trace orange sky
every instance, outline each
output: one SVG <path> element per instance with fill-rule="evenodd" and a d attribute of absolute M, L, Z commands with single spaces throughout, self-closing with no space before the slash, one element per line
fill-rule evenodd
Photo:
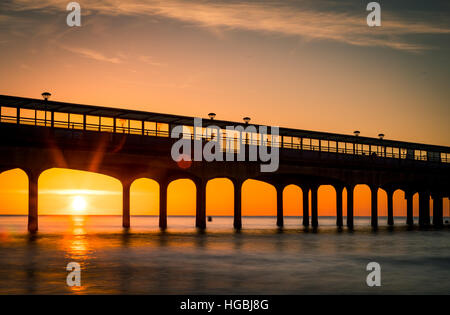
<path fill-rule="evenodd" d="M 125 1 L 105 0 L 79 1 L 82 11 L 82 26 L 69 28 L 65 22 L 67 0 L 30 1 L 26 0 L 10 0 L 0 3 L 0 70 L 0 94 L 39 98 L 43 91 L 51 91 L 53 100 L 202 117 L 214 111 L 218 119 L 238 121 L 249 115 L 254 123 L 348 134 L 360 129 L 361 135 L 375 137 L 382 132 L 389 139 L 444 145 L 450 146 L 449 105 L 450 26 L 444 14 L 445 1 L 426 2 L 415 0 L 382 3 L 382 26 L 369 28 L 366 23 L 367 11 L 363 2 L 322 0 L 263 1 L 187 0 L 129 0 Z M 87 201 L 88 214 L 119 214 L 121 209 L 120 182 L 107 177 L 71 171 L 49 170 L 40 177 L 39 209 L 41 214 L 70 213 L 74 196 L 82 195 Z M 0 213 L 26 213 L 26 177 L 20 170 L 0 174 Z M 272 186 L 249 182 L 244 185 L 243 214 L 275 214 L 275 192 Z M 157 184 L 147 180 L 139 180 L 132 187 L 132 214 L 157 214 Z M 209 214 L 232 214 L 232 185 L 225 180 L 215 180 L 208 185 L 207 210 Z M 169 186 L 169 214 L 194 214 L 195 194 L 192 182 L 180 181 Z M 319 193 L 319 215 L 335 215 L 334 192 L 328 187 L 322 187 Z M 301 192 L 289 186 L 285 191 L 286 215 L 297 215 L 301 210 Z M 367 187 L 356 187 L 355 215 L 369 215 L 370 195 Z M 396 214 L 405 214 L 405 202 L 397 192 L 395 198 Z M 385 193 L 380 191 L 380 215 L 386 213 Z"/>

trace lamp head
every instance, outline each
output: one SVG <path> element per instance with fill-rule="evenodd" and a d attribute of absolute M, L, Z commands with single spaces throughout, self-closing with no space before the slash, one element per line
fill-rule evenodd
<path fill-rule="evenodd" d="M 50 98 L 51 94 L 52 93 L 46 92 L 44 92 L 41 94 L 45 101 L 46 101 Z"/>

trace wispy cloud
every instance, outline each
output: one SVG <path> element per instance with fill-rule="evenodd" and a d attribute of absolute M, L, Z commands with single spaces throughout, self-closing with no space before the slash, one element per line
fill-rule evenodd
<path fill-rule="evenodd" d="M 310 2 L 303 6 L 301 2 L 282 2 L 266 2 L 230 1 L 226 2 L 197 0 L 186 1 L 176 0 L 157 1 L 153 0 L 132 0 L 124 2 L 113 0 L 92 0 L 84 5 L 84 15 L 94 12 L 99 14 L 117 16 L 124 15 L 133 16 L 160 16 L 198 25 L 209 28 L 242 29 L 254 31 L 275 33 L 293 36 L 300 36 L 310 40 L 331 40 L 359 46 L 383 46 L 398 50 L 415 51 L 423 50 L 429 48 L 423 45 L 411 43 L 404 35 L 419 34 L 450 34 L 449 26 L 432 19 L 417 21 L 408 20 L 383 11 L 382 18 L 382 26 L 377 28 L 369 28 L 366 23 L 366 16 L 368 12 L 349 12 L 327 11 L 315 9 Z M 37 2 L 30 0 L 12 0 L 13 7 L 19 10 L 57 10 L 64 9 L 67 1 L 61 0 L 45 0 Z M 83 52 L 94 58 L 102 58 L 87 52 Z M 111 62 L 117 61 L 111 58 Z"/>
<path fill-rule="evenodd" d="M 115 64 L 119 64 L 123 62 L 124 61 L 124 57 L 125 56 L 121 55 L 114 57 L 108 57 L 101 53 L 97 51 L 91 49 L 79 47 L 77 47 L 61 46 L 61 48 L 84 57 L 98 61 L 107 62 Z"/>
<path fill-rule="evenodd" d="M 153 66 L 162 67 L 160 66 L 165 66 L 168 64 L 158 62 L 153 59 L 153 57 L 145 55 L 143 55 L 138 57 L 139 61 L 140 61 L 146 64 Z"/>

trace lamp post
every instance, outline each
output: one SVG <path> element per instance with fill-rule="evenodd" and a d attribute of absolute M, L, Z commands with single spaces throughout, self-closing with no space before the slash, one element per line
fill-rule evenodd
<path fill-rule="evenodd" d="M 244 117 L 243 120 L 244 121 L 246 125 L 248 125 L 251 119 L 250 117 Z M 246 134 L 245 143 L 248 145 L 249 144 L 248 133 L 247 131 Z"/>
<path fill-rule="evenodd" d="M 353 149 L 355 155 L 355 153 L 358 154 L 358 144 L 356 143 L 354 143 L 354 147 Z M 357 137 L 360 135 L 360 131 L 358 130 L 356 130 L 353 132 L 356 138 Z"/>
<path fill-rule="evenodd" d="M 49 101 L 47 100 L 51 97 L 51 93 L 48 92 L 44 92 L 41 94 L 45 101 Z"/>
<path fill-rule="evenodd" d="M 51 96 L 51 93 L 47 92 L 43 92 L 41 95 L 46 103 L 48 103 L 47 102 Z M 51 111 L 51 119 L 50 117 L 51 122 L 50 122 L 52 129 L 54 126 L 54 113 L 55 112 Z M 45 125 L 47 125 L 47 110 L 45 110 Z"/>
<path fill-rule="evenodd" d="M 215 120 L 214 119 L 216 116 L 216 114 L 211 112 L 211 113 L 208 114 L 208 116 L 211 120 Z"/>

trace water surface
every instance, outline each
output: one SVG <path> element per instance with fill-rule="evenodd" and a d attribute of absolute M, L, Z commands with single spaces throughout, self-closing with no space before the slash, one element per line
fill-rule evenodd
<path fill-rule="evenodd" d="M 31 235 L 26 232 L 26 216 L 0 216 L 0 294 L 203 294 L 363 294 L 384 293 L 407 294 L 448 294 L 450 290 L 450 228 L 422 230 L 416 228 L 409 230 L 404 224 L 406 218 L 397 218 L 394 230 L 382 225 L 376 233 L 369 228 L 369 218 L 356 218 L 355 231 L 337 230 L 334 218 L 320 217 L 318 231 L 301 227 L 301 218 L 285 217 L 285 229 L 279 230 L 275 227 L 276 217 L 243 217 L 244 229 L 238 233 L 232 230 L 232 217 L 214 217 L 204 234 L 194 228 L 195 217 L 168 217 L 169 229 L 163 233 L 158 230 L 158 217 L 133 216 L 130 230 L 121 229 L 121 216 L 39 216 L 39 233 Z M 372 261 L 378 262 L 382 269 L 382 287 L 370 288 L 366 285 L 366 265 Z M 67 287 L 66 282 L 66 264 L 77 261 L 81 266 L 81 287 Z M 385 222 L 386 218 L 380 218 L 380 224 Z"/>

